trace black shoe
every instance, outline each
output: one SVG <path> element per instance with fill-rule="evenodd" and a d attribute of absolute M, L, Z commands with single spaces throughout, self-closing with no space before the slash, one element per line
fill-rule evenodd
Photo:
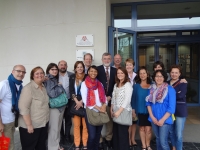
<path fill-rule="evenodd" d="M 112 142 L 111 141 L 107 141 L 106 139 L 106 144 L 108 148 L 112 148 Z"/>
<path fill-rule="evenodd" d="M 104 150 L 103 142 L 101 143 L 99 143 L 99 150 Z"/>

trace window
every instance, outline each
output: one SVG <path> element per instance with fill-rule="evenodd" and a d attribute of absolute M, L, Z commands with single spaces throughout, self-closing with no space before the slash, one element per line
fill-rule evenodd
<path fill-rule="evenodd" d="M 186 2 L 184 3 L 172 3 L 160 4 L 140 5 L 137 6 L 137 25 L 138 27 L 155 26 L 162 26 L 181 25 L 200 25 L 200 12 L 199 5 L 200 7 L 200 2 Z"/>
<path fill-rule="evenodd" d="M 131 27 L 132 12 L 131 14 L 132 7 L 130 6 L 121 6 L 119 7 L 114 7 L 114 27 L 120 28 L 121 27 Z"/>

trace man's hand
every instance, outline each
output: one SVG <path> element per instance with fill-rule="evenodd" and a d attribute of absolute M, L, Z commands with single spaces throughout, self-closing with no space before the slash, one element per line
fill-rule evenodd
<path fill-rule="evenodd" d="M 4 126 L 0 121 L 0 132 L 3 132 L 4 130 Z"/>

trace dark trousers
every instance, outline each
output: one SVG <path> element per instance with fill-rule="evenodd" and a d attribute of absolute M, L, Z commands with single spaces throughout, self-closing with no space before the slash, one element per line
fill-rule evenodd
<path fill-rule="evenodd" d="M 103 127 L 103 125 L 99 126 L 94 126 L 89 123 L 87 118 L 87 114 L 85 117 L 85 119 L 88 131 L 88 135 L 87 148 L 89 150 L 98 150 L 100 137 L 101 135 L 101 131 Z"/>
<path fill-rule="evenodd" d="M 114 150 L 128 150 L 129 148 L 129 135 L 128 130 L 129 126 L 117 124 L 118 123 L 113 122 L 113 146 Z"/>
<path fill-rule="evenodd" d="M 46 144 L 48 133 L 48 124 L 44 127 L 34 129 L 34 132 L 32 133 L 28 133 L 26 128 L 24 128 L 20 127 L 19 129 L 20 137 L 22 148 L 22 150 L 45 150 L 46 148 Z"/>
<path fill-rule="evenodd" d="M 70 99 L 67 107 L 66 107 L 63 117 L 65 120 L 65 125 L 64 127 L 64 122 L 62 122 L 62 124 L 60 134 L 61 136 L 66 138 L 69 139 L 70 139 L 70 132 L 72 124 L 71 116 L 70 113 L 70 109 L 69 111 L 70 107 L 69 108 L 70 104 Z M 64 129 L 65 127 L 65 131 Z"/>

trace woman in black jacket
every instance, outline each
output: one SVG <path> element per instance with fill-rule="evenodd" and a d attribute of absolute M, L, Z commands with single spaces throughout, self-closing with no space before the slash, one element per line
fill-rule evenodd
<path fill-rule="evenodd" d="M 85 72 L 84 67 L 85 69 L 83 62 L 81 61 L 77 61 L 74 65 L 74 70 L 75 74 L 71 75 L 69 81 L 69 83 L 70 95 L 75 102 L 76 103 L 75 108 L 76 109 L 78 110 L 81 107 L 83 107 L 83 104 L 80 90 L 82 82 L 83 82 L 86 76 L 84 72 Z M 80 148 L 80 142 L 82 138 L 83 145 L 83 149 L 87 149 L 88 132 L 87 129 L 84 117 L 76 116 L 78 115 L 73 115 L 73 118 L 72 118 L 74 125 L 74 140 L 75 150 L 79 150 Z M 80 134 L 81 122 L 83 127 L 82 131 L 82 134 Z"/>

